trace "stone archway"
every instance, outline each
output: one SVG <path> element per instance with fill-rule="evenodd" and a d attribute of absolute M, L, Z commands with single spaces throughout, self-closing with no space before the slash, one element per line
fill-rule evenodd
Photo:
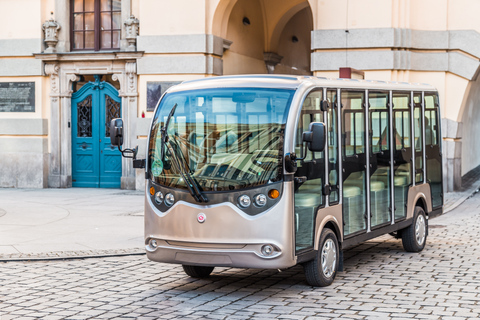
<path fill-rule="evenodd" d="M 213 16 L 211 29 L 214 34 L 233 42 L 223 56 L 223 74 L 266 73 L 311 74 L 310 66 L 311 48 L 310 50 L 311 32 L 313 28 L 313 17 L 309 2 L 305 0 L 279 0 L 274 2 L 266 0 L 224 0 L 219 2 Z"/>
<path fill-rule="evenodd" d="M 49 140 L 50 159 L 49 163 L 48 186 L 56 188 L 72 187 L 71 105 L 72 83 L 78 81 L 81 75 L 106 74 L 111 74 L 113 80 L 120 83 L 119 95 L 122 102 L 122 115 L 125 125 L 129 129 L 124 138 L 124 145 L 132 145 L 136 143 L 136 126 L 138 93 L 137 86 L 136 60 L 140 54 L 132 53 L 120 57 L 116 56 L 109 60 L 83 61 L 80 54 L 60 57 L 60 54 L 51 56 L 45 65 L 45 74 L 50 77 L 50 107 Z M 122 158 L 122 168 L 121 189 L 135 189 L 135 173 L 130 159 Z"/>
<path fill-rule="evenodd" d="M 453 164 L 447 164 L 454 167 L 457 177 L 474 176 L 480 174 L 480 143 L 477 142 L 480 135 L 480 78 L 478 70 L 477 75 L 470 81 L 467 88 L 459 117 L 459 121 L 456 128 L 451 126 L 450 131 L 450 135 L 455 134 L 454 147 L 450 147 L 451 150 L 447 150 L 447 161 L 453 162 Z M 454 186 L 458 189 L 461 185 L 461 177 Z"/>

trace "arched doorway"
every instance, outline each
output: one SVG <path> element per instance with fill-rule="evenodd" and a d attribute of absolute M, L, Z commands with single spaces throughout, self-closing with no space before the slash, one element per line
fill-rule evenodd
<path fill-rule="evenodd" d="M 311 75 L 310 67 L 311 47 L 311 32 L 313 28 L 313 17 L 309 3 L 305 0 L 279 0 L 275 1 L 261 0 L 224 0 L 219 3 L 214 16 L 212 29 L 215 34 L 233 43 L 223 55 L 223 74 L 244 74 L 249 73 L 260 74 L 265 73 Z"/>
<path fill-rule="evenodd" d="M 109 131 L 110 119 L 121 117 L 121 101 L 117 89 L 108 82 L 100 81 L 100 76 L 96 75 L 93 81 L 88 82 L 72 95 L 72 187 L 81 187 L 121 188 L 122 160 L 119 150 L 111 145 Z"/>
<path fill-rule="evenodd" d="M 456 139 L 454 155 L 458 155 L 454 159 L 458 159 L 459 163 L 461 160 L 461 170 L 459 167 L 457 171 L 461 171 L 461 176 L 476 175 L 480 175 L 480 143 L 478 143 L 478 136 L 480 136 L 480 126 L 478 125 L 480 122 L 480 78 L 477 70 L 477 77 L 471 80 L 467 88 L 461 113 L 460 119 L 460 125 L 456 132 L 457 139 Z"/>

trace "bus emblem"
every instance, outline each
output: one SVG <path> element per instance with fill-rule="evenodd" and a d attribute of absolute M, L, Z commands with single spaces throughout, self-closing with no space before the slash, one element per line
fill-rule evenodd
<path fill-rule="evenodd" d="M 205 222 L 206 218 L 206 215 L 203 213 L 199 213 L 197 216 L 197 220 L 200 224 L 201 223 Z"/>

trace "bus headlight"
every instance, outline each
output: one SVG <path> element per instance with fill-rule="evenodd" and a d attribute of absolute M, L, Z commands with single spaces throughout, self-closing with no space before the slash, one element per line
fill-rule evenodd
<path fill-rule="evenodd" d="M 267 202 L 267 197 L 263 194 L 259 194 L 254 197 L 254 202 L 256 206 L 261 207 L 265 206 Z"/>
<path fill-rule="evenodd" d="M 174 204 L 175 200 L 174 195 L 170 193 L 167 193 L 165 197 L 165 204 L 168 206 L 172 206 Z"/>
<path fill-rule="evenodd" d="M 155 194 L 154 199 L 157 204 L 161 204 L 163 202 L 164 198 L 163 192 L 159 191 Z"/>
<path fill-rule="evenodd" d="M 240 206 L 240 207 L 245 208 L 249 207 L 251 203 L 251 200 L 249 196 L 247 195 L 243 195 L 238 198 L 238 202 Z"/>

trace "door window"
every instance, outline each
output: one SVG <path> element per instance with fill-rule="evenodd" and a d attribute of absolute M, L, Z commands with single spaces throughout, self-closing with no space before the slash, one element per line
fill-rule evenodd
<path fill-rule="evenodd" d="M 391 221 L 390 206 L 391 208 L 391 188 L 390 143 L 390 139 L 389 94 L 388 92 L 369 92 L 369 115 L 370 119 L 369 123 L 370 141 L 370 188 L 371 228 Z"/>
<path fill-rule="evenodd" d="M 324 122 L 324 113 L 320 108 L 323 97 L 323 91 L 314 91 L 307 96 L 304 101 L 299 121 L 297 125 L 295 149 L 297 156 L 304 159 L 298 161 L 298 168 L 295 174 L 295 191 L 294 195 L 295 205 L 296 247 L 296 252 L 305 249 L 313 247 L 315 219 L 317 209 L 324 204 L 323 189 L 325 170 L 324 152 L 312 152 L 306 148 L 302 138 L 302 133 L 308 131 L 310 123 L 315 122 Z"/>
<path fill-rule="evenodd" d="M 349 235 L 366 229 L 366 171 L 365 140 L 365 92 L 355 91 L 342 91 L 341 95 L 342 111 L 342 128 L 343 182 L 343 204 L 344 234 Z"/>

